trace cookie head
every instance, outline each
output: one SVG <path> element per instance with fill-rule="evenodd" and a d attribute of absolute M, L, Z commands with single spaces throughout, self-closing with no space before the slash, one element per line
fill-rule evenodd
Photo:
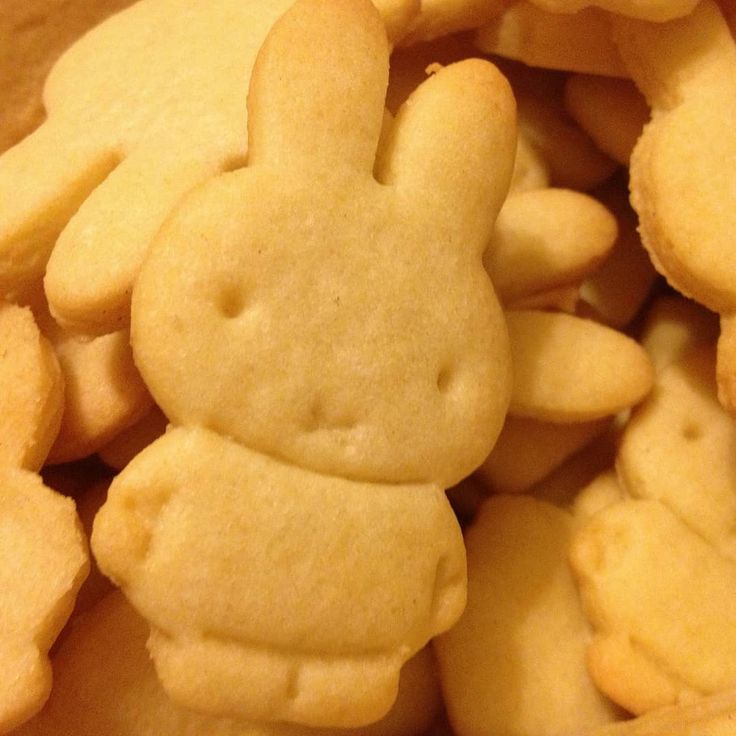
<path fill-rule="evenodd" d="M 484 460 L 500 428 L 509 398 L 509 349 L 502 314 L 481 257 L 509 182 L 515 149 L 514 102 L 506 80 L 489 62 L 470 60 L 446 67 L 425 82 L 405 104 L 379 148 L 389 49 L 378 17 L 368 2 L 298 2 L 273 28 L 256 62 L 249 95 L 249 167 L 216 178 L 187 197 L 159 234 L 134 290 L 132 336 L 136 361 L 161 408 L 175 424 L 205 426 L 253 448 L 315 470 L 352 478 L 400 481 L 436 481 L 449 487 Z"/>

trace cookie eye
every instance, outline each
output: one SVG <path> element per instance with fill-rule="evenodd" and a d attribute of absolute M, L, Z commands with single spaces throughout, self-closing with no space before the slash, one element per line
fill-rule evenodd
<path fill-rule="evenodd" d="M 242 284 L 230 283 L 222 283 L 218 288 L 216 296 L 216 306 L 221 315 L 227 319 L 234 319 L 241 315 L 245 309 L 248 302 L 248 298 L 247 291 Z"/>
<path fill-rule="evenodd" d="M 443 394 L 448 392 L 454 377 L 454 371 L 448 365 L 440 369 L 437 376 L 436 383 L 438 391 Z"/>
<path fill-rule="evenodd" d="M 683 424 L 681 431 L 682 436 L 685 440 L 692 441 L 696 441 L 702 438 L 703 434 L 703 429 L 701 425 L 694 421 L 691 420 Z"/>

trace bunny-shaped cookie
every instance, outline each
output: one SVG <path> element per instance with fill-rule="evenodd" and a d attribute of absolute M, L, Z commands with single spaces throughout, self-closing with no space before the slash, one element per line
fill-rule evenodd
<path fill-rule="evenodd" d="M 99 562 L 153 626 L 149 647 L 168 694 L 189 707 L 251 719 L 296 721 L 312 725 L 355 726 L 381 717 L 395 697 L 399 669 L 429 638 L 452 625 L 463 609 L 465 594 L 464 550 L 459 529 L 443 492 L 483 461 L 498 434 L 510 397 L 509 347 L 502 314 L 481 258 L 509 183 L 515 147 L 514 102 L 507 82 L 490 63 L 473 59 L 443 69 L 418 88 L 380 142 L 389 48 L 378 14 L 366 0 L 299 0 L 273 27 L 257 59 L 249 92 L 249 166 L 216 178 L 191 193 L 163 227 L 143 267 L 133 295 L 132 337 L 137 364 L 173 428 L 134 459 L 116 480 L 95 525 L 93 545 Z"/>

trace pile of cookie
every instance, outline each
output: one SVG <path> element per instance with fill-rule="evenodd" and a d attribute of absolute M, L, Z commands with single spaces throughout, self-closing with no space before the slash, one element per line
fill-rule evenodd
<path fill-rule="evenodd" d="M 31 736 L 686 736 L 736 733 L 736 473 L 736 130 L 736 4 L 725 0 L 6 0 L 0 14 L 0 540 L 0 732 Z"/>

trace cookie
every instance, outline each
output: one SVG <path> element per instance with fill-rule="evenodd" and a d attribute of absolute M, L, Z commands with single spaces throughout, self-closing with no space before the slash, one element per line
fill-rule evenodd
<path fill-rule="evenodd" d="M 506 325 L 481 259 L 510 180 L 515 144 L 513 100 L 507 82 L 490 63 L 474 59 L 445 67 L 422 84 L 398 114 L 377 163 L 374 159 L 383 116 L 388 48 L 379 25 L 355 22 L 358 48 L 331 45 L 321 61 L 315 34 L 300 41 L 297 31 L 289 31 L 314 59 L 305 67 L 286 43 L 268 43 L 258 60 L 250 91 L 250 166 L 215 179 L 192 193 L 160 232 L 137 281 L 133 299 L 132 343 L 136 362 L 156 402 L 174 425 L 203 425 L 254 449 L 320 472 L 357 479 L 404 482 L 434 481 L 448 488 L 474 470 L 487 455 L 500 430 L 508 403 L 510 372 Z M 334 76 L 335 58 L 344 59 L 344 78 Z M 341 33 L 330 23 L 323 36 Z"/>
<path fill-rule="evenodd" d="M 88 573 L 89 563 L 86 545 L 72 501 L 46 488 L 37 475 L 25 470 L 0 467 L 0 621 L 0 730 L 4 733 L 26 720 L 41 708 L 50 691 L 52 675 L 48 657 L 48 651 L 71 611 L 76 593 Z"/>
<path fill-rule="evenodd" d="M 459 528 L 441 488 L 434 486 L 364 483 L 320 475 L 258 454 L 207 430 L 174 428 L 140 453 L 114 481 L 93 526 L 92 545 L 100 569 L 117 583 L 152 626 L 148 646 L 165 689 L 175 702 L 206 713 L 259 721 L 296 721 L 307 725 L 360 726 L 384 716 L 395 699 L 400 667 L 436 633 L 447 629 L 458 617 L 465 602 L 465 555 Z"/>
<path fill-rule="evenodd" d="M 570 315 L 530 310 L 506 312 L 511 345 L 514 381 L 509 411 L 511 415 L 555 422 L 574 422 L 589 421 L 611 415 L 636 404 L 644 398 L 652 386 L 653 370 L 647 354 L 640 345 L 624 334 L 594 322 Z"/>
<path fill-rule="evenodd" d="M 503 304 L 507 305 L 541 292 L 578 283 L 600 264 L 613 246 L 617 236 L 617 224 L 612 214 L 594 198 L 575 191 L 556 188 L 545 188 L 510 195 L 505 202 L 496 221 L 494 232 L 483 258 L 485 267 Z"/>
<path fill-rule="evenodd" d="M 0 301 L 0 342 L 3 347 L 0 353 L 0 467 L 21 467 L 36 471 L 42 466 L 59 431 L 64 403 L 64 384 L 59 362 L 49 341 L 41 335 L 30 309 Z"/>
<path fill-rule="evenodd" d="M 287 724 L 260 724 L 206 716 L 177 706 L 168 698 L 158 682 L 146 646 L 148 627 L 120 593 L 111 593 L 74 623 L 67 637 L 54 656 L 55 684 L 49 700 L 38 716 L 17 731 L 18 736 L 134 736 L 183 736 L 196 733 L 211 736 L 339 736 L 344 731 L 291 726 Z M 347 732 L 353 736 L 416 736 L 428 726 L 440 703 L 439 689 L 431 651 L 426 648 L 404 665 L 396 705 L 383 720 L 368 727 Z"/>
<path fill-rule="evenodd" d="M 736 561 L 736 536 L 733 529 L 733 520 L 736 515 L 736 460 L 733 449 L 736 444 L 736 421 L 719 405 L 715 382 L 715 355 L 712 345 L 706 345 L 688 353 L 668 366 L 658 375 L 655 390 L 631 417 L 622 436 L 617 466 L 624 487 L 633 497 L 655 499 L 663 503 L 724 556 Z"/>
<path fill-rule="evenodd" d="M 678 291 L 721 313 L 736 310 L 736 273 L 730 247 L 736 236 L 736 211 L 732 206 L 735 185 L 724 162 L 736 157 L 736 131 L 728 121 L 736 115 L 736 44 L 717 5 L 711 0 L 703 0 L 690 16 L 665 23 L 650 23 L 617 17 L 614 23 L 616 44 L 634 79 L 652 109 L 652 118 L 638 141 L 631 158 L 631 201 L 639 216 L 641 237 L 657 268 Z M 694 130 L 707 130 L 709 135 L 693 135 Z"/>
<path fill-rule="evenodd" d="M 516 735 L 542 733 L 577 733 L 616 719 L 616 710 L 597 691 L 585 670 L 585 650 L 590 634 L 567 561 L 567 552 L 574 525 L 572 515 L 551 505 L 525 496 L 498 496 L 487 499 L 465 537 L 468 554 L 468 605 L 458 624 L 435 641 L 446 705 L 453 732 L 463 736 L 492 733 Z"/>
<path fill-rule="evenodd" d="M 83 33 L 111 14 L 131 4 L 132 0 L 71 0 L 5 0 L 0 18 L 0 37 L 3 41 L 0 51 L 0 96 L 2 103 L 0 110 L 0 153 L 21 140 L 43 121 L 42 87 L 49 70 L 62 52 Z"/>
<path fill-rule="evenodd" d="M 604 507 L 577 532 L 571 546 L 570 559 L 578 581 L 586 615 L 596 632 L 586 657 L 591 676 L 601 690 L 631 713 L 639 714 L 668 705 L 696 701 L 699 697 L 735 687 L 734 657 L 736 639 L 730 635 L 736 604 L 736 565 L 658 500 L 627 499 Z"/>

